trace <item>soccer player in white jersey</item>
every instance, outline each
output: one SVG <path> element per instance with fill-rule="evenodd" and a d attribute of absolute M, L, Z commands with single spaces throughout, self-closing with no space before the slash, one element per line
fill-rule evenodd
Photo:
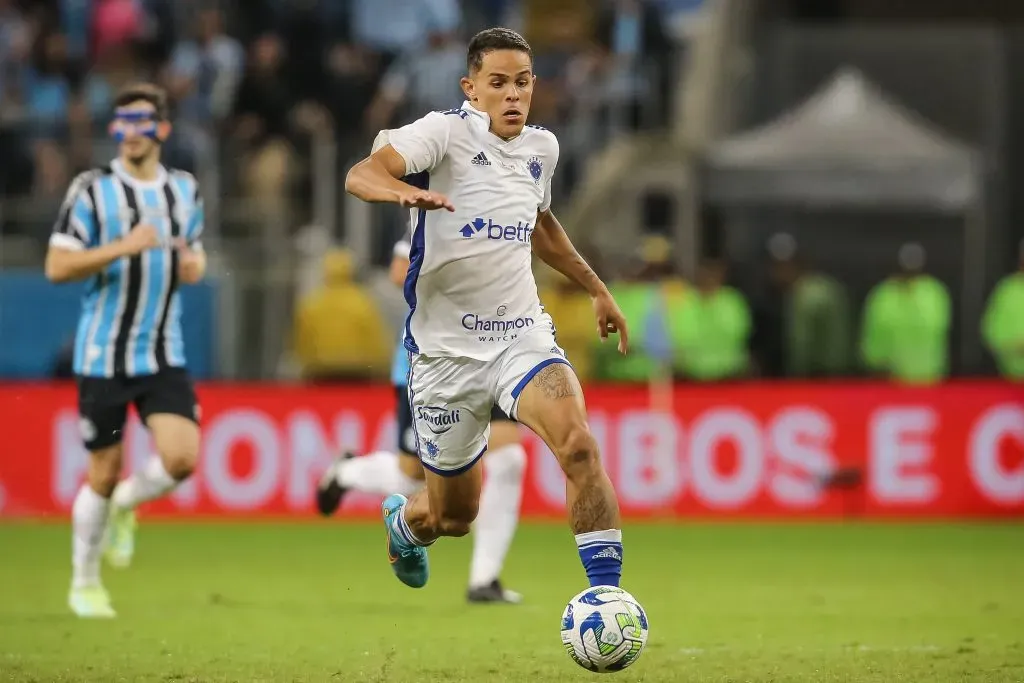
<path fill-rule="evenodd" d="M 417 588 L 427 584 L 429 569 L 426 548 L 441 536 L 465 536 L 478 513 L 482 481 L 479 460 L 486 447 L 491 407 L 496 403 L 507 415 L 535 431 L 555 454 L 566 477 L 567 506 L 580 557 L 591 585 L 619 585 L 623 556 L 618 503 L 588 425 L 581 387 L 566 357 L 555 341 L 553 323 L 541 307 L 531 266 L 532 253 L 585 288 L 591 295 L 600 338 L 618 332 L 620 353 L 629 346 L 625 319 L 606 287 L 576 251 L 550 209 L 551 179 L 558 159 L 558 141 L 549 131 L 525 125 L 535 82 L 531 48 L 520 35 L 507 29 L 492 28 L 475 35 L 468 48 L 468 74 L 461 83 L 468 100 L 459 109 L 431 114 L 390 133 L 390 144 L 353 167 L 346 179 L 346 191 L 368 202 L 393 202 L 418 211 L 404 293 L 410 307 L 404 342 L 411 355 L 409 390 L 419 455 L 426 471 L 426 488 L 408 498 L 397 493 L 384 500 L 382 511 L 388 537 L 388 554 L 394 573 L 405 584 Z M 404 182 L 401 178 L 427 173 L 426 190 Z"/>
<path fill-rule="evenodd" d="M 519 603 L 522 596 L 502 585 L 500 575 L 517 526 L 527 454 L 520 442 L 519 427 L 495 405 L 491 413 L 491 427 L 479 513 L 473 528 L 474 544 L 471 559 L 467 599 L 472 603 Z M 392 365 L 392 382 L 396 395 L 397 452 L 378 451 L 357 457 L 350 452 L 339 456 L 323 475 L 317 489 L 316 502 L 321 515 L 331 515 L 337 510 L 345 494 L 351 490 L 380 494 L 411 495 L 423 487 L 424 469 L 417 455 L 413 416 L 408 394 L 409 353 L 400 339 Z M 395 245 L 389 271 L 390 280 L 397 286 L 404 286 L 410 264 L 411 243 L 404 238 Z M 371 154 L 389 144 L 389 131 L 381 131 L 374 142 Z M 405 179 L 415 184 L 425 180 L 424 176 Z M 412 211 L 413 221 L 417 212 Z"/>

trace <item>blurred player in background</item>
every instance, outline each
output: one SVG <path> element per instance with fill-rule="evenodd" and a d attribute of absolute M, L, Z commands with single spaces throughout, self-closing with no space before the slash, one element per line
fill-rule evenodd
<path fill-rule="evenodd" d="M 426 488 L 408 497 L 397 493 L 386 498 L 382 506 L 392 570 L 405 585 L 423 587 L 430 576 L 426 548 L 441 536 L 465 536 L 479 511 L 482 481 L 478 462 L 486 448 L 493 405 L 538 434 L 555 454 L 566 477 L 567 507 L 579 554 L 591 585 L 618 585 L 621 577 L 622 543 L 618 502 L 588 425 L 581 386 L 556 339 L 550 317 L 541 308 L 532 269 L 532 253 L 585 288 L 591 295 L 600 338 L 619 332 L 619 351 L 628 351 L 626 321 L 607 288 L 577 252 L 550 210 L 552 176 L 558 159 L 558 142 L 548 130 L 525 126 L 535 83 L 532 49 L 518 33 L 499 28 L 482 31 L 470 41 L 467 58 L 468 74 L 461 83 L 468 100 L 459 109 L 432 113 L 389 134 L 389 143 L 352 168 L 346 179 L 346 191 L 367 202 L 390 202 L 418 210 L 404 295 L 410 308 L 403 340 L 411 354 L 408 386 L 419 455 L 426 470 Z"/>
<path fill-rule="evenodd" d="M 110 132 L 119 143 L 119 155 L 108 167 L 84 172 L 71 183 L 51 238 L 44 269 L 51 282 L 87 281 L 74 349 L 74 372 L 77 379 L 81 437 L 90 454 L 87 477 L 73 504 L 72 583 L 68 599 L 71 610 L 81 617 L 111 617 L 116 615 L 100 578 L 100 557 L 104 550 L 114 566 L 128 566 L 134 551 L 135 506 L 169 493 L 193 472 L 199 452 L 199 409 L 183 352 L 179 284 L 198 282 L 205 275 L 206 259 L 199 239 L 203 229 L 203 207 L 195 177 L 187 173 L 165 168 L 160 162 L 161 146 L 170 133 L 165 92 L 146 83 L 128 87 L 117 96 Z M 157 452 L 142 469 L 118 484 L 122 466 L 122 437 L 129 405 L 133 405 L 153 438 Z"/>
<path fill-rule="evenodd" d="M 470 602 L 520 602 L 521 595 L 502 586 L 500 575 L 517 526 L 527 454 L 520 442 L 519 427 L 495 405 L 492 410 L 486 469 L 478 516 L 474 525 L 474 544 L 467 597 Z M 398 453 L 379 451 L 360 457 L 347 453 L 336 460 L 322 478 L 317 490 L 317 504 L 321 514 L 332 515 L 349 489 L 384 495 L 395 493 L 409 496 L 423 487 L 424 469 L 417 455 L 416 438 L 408 393 L 409 353 L 400 339 L 392 367 L 392 382 L 396 392 Z M 411 245 L 403 239 L 395 245 L 389 275 L 394 285 L 402 287 L 407 278 Z M 382 131 L 375 140 L 372 153 L 388 145 L 389 131 Z"/>

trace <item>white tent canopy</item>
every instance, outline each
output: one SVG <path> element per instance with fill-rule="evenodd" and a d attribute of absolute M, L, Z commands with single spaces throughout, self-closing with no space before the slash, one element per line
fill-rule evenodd
<path fill-rule="evenodd" d="M 775 120 L 715 144 L 706 160 L 707 199 L 713 203 L 736 204 L 762 203 L 843 206 L 902 206 L 959 212 L 979 199 L 980 186 L 978 157 L 971 147 L 941 132 L 916 115 L 891 101 L 859 71 L 846 67 L 818 92 Z"/>

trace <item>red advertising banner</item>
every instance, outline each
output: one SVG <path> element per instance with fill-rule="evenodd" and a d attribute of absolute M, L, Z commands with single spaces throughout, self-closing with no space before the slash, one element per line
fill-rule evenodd
<path fill-rule="evenodd" d="M 1024 517 L 1024 387 L 1000 383 L 971 383 L 924 389 L 874 384 L 817 385 L 769 384 L 676 387 L 670 412 L 653 411 L 645 388 L 591 387 L 587 392 L 590 421 L 625 514 L 630 517 L 836 517 L 849 514 L 871 517 Z M 310 516 L 316 481 L 334 453 L 344 448 L 360 451 L 394 447 L 393 391 L 387 387 L 310 388 L 282 385 L 209 385 L 198 387 L 203 416 L 203 454 L 197 474 L 169 498 L 148 506 L 148 513 L 193 516 Z M 67 515 L 86 466 L 72 385 L 0 385 L 0 516 Z M 524 441 L 531 455 L 522 507 L 525 516 L 563 516 L 564 480 L 553 456 L 537 438 L 524 429 Z M 124 434 L 126 470 L 140 466 L 153 450 L 147 433 L 133 417 Z M 378 498 L 352 495 L 343 508 L 351 516 L 374 515 Z M 830 475 L 843 468 L 857 475 L 842 485 L 826 485 Z"/>

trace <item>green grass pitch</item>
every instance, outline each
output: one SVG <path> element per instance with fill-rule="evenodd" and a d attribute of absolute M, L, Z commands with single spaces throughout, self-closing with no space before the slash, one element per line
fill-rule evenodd
<path fill-rule="evenodd" d="M 80 622 L 65 610 L 70 540 L 67 526 L 52 524 L 0 524 L 0 681 L 231 681 L 512 682 L 581 681 L 595 678 L 572 663 L 561 648 L 558 630 L 563 603 L 586 584 L 570 534 L 561 525 L 525 525 L 518 535 L 507 566 L 506 582 L 527 596 L 521 606 L 468 606 L 463 600 L 471 539 L 444 539 L 431 551 L 432 577 L 427 587 L 417 591 L 400 586 L 387 567 L 383 534 L 377 525 L 330 522 L 283 524 L 148 524 L 142 519 L 135 565 L 125 571 L 103 570 L 120 617 L 108 622 Z M 687 524 L 626 526 L 624 586 L 646 606 L 652 626 L 648 648 L 636 666 L 605 680 L 659 682 L 1007 682 L 1024 681 L 1024 528 L 1018 525 Z"/>

